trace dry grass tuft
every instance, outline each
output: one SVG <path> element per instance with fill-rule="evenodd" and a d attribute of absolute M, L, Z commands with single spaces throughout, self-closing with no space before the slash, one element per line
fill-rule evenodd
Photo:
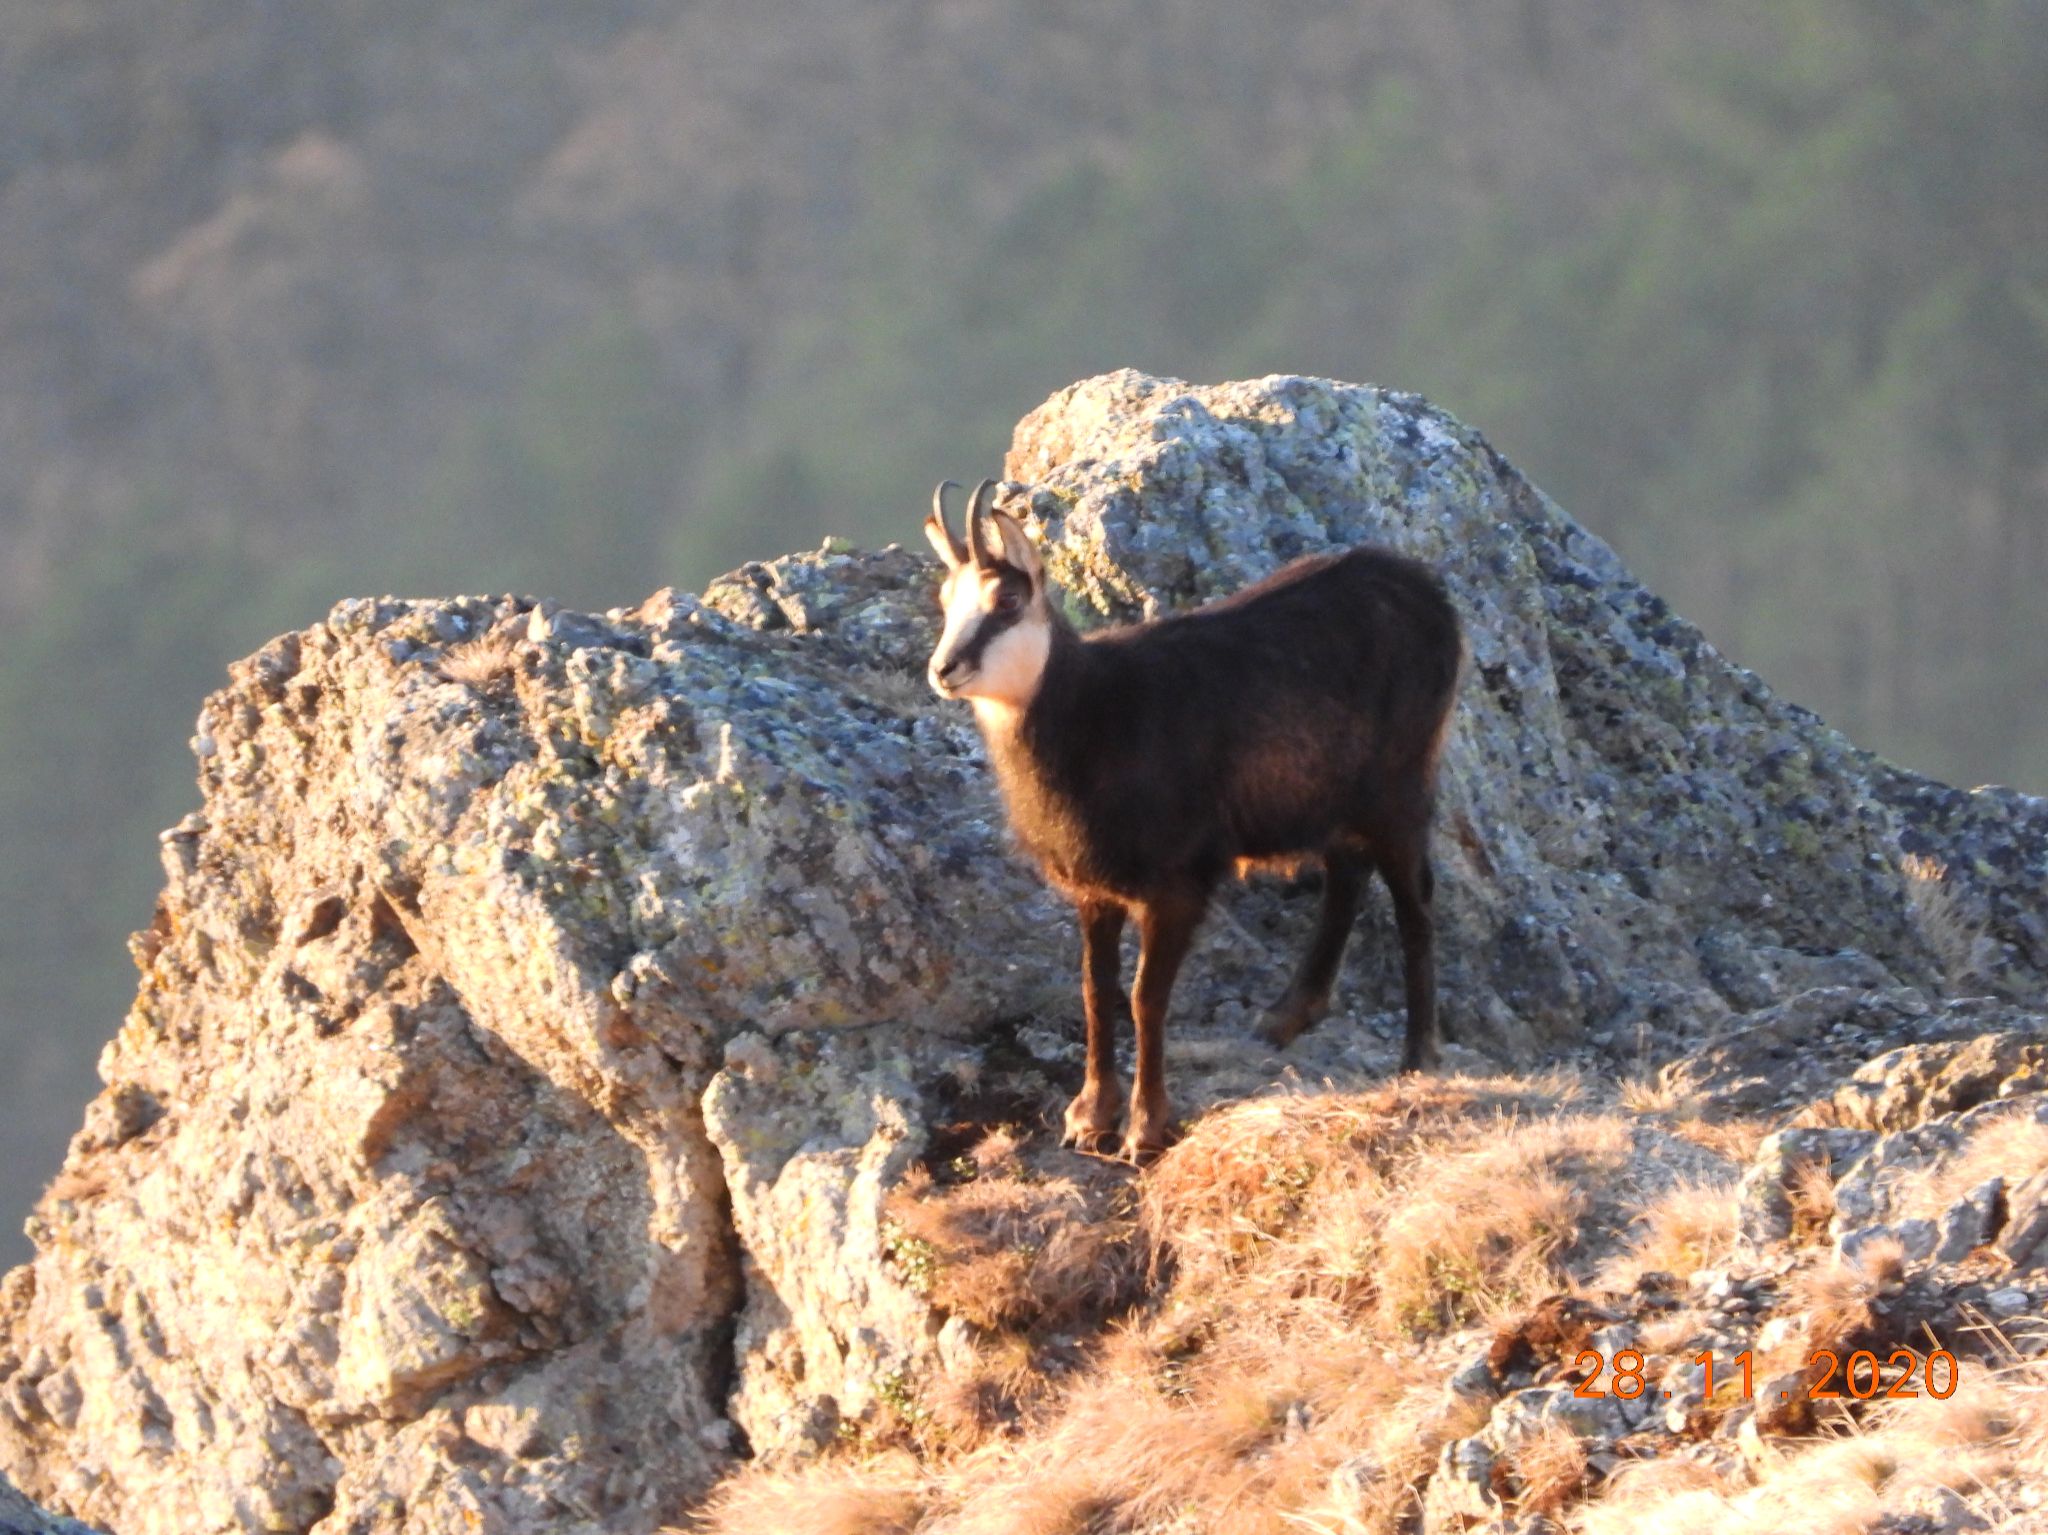
<path fill-rule="evenodd" d="M 482 692 L 509 681 L 517 670 L 518 642 L 515 632 L 501 628 L 488 632 L 469 642 L 445 651 L 438 662 L 438 669 L 444 678 Z"/>
<path fill-rule="evenodd" d="M 1613 1117 L 1559 1114 L 1555 1099 L 1463 1081 L 1403 1081 L 1368 1093 L 1312 1099 L 1280 1097 L 1234 1106 L 1202 1121 L 1161 1163 L 1147 1184 L 1141 1217 L 1159 1247 L 1170 1250 L 1189 1286 L 1243 1285 L 1248 1270 L 1280 1297 L 1313 1294 L 1353 1312 L 1383 1336 L 1413 1335 L 1498 1313 L 1565 1286 L 1562 1261 L 1576 1240 L 1588 1182 L 1619 1165 L 1629 1147 L 1626 1126 Z"/>
<path fill-rule="evenodd" d="M 686 1529 L 706 1535 L 756 1535 L 769 1530 L 781 1535 L 910 1535 L 923 1516 L 919 1468 L 905 1456 L 893 1455 L 859 1464 L 827 1464 L 778 1471 L 755 1467 L 724 1483 L 709 1503 L 694 1515 Z"/>
<path fill-rule="evenodd" d="M 1632 1113 L 1648 1116 L 1662 1116 L 1674 1113 L 1684 1106 L 1685 1098 L 1671 1074 L 1660 1072 L 1655 1074 L 1642 1073 L 1624 1079 L 1618 1084 L 1617 1094 L 1619 1103 Z"/>
<path fill-rule="evenodd" d="M 1623 1164 L 1628 1150 L 1627 1129 L 1618 1119 L 1578 1117 L 1500 1126 L 1474 1143 L 1452 1145 L 1420 1157 L 1383 1232 L 1378 1279 L 1380 1325 L 1413 1334 L 1495 1314 L 1560 1287 L 1570 1280 L 1562 1261 L 1578 1239 L 1578 1220 L 1589 1200 L 1587 1185 Z"/>
<path fill-rule="evenodd" d="M 1738 1166 L 1746 1165 L 1753 1159 L 1764 1138 L 1774 1127 L 1771 1120 L 1761 1117 L 1744 1116 L 1710 1120 L 1698 1118 L 1681 1119 L 1671 1127 L 1674 1133 Z"/>
<path fill-rule="evenodd" d="M 1139 1296 L 1143 1262 L 1135 1223 L 1128 1215 L 1103 1210 L 1074 1180 L 1029 1178 L 1017 1160 L 1015 1140 L 992 1137 L 978 1145 L 969 1160 L 988 1170 L 961 1185 L 939 1188 L 926 1179 L 908 1180 L 888 1202 L 899 1252 L 915 1251 L 924 1288 L 936 1306 L 983 1329 L 1009 1330 L 1066 1325 L 1115 1313 Z"/>
<path fill-rule="evenodd" d="M 972 1366 L 944 1371 L 925 1387 L 920 1401 L 928 1414 L 916 1437 L 929 1447 L 972 1449 L 1014 1426 L 1051 1391 L 1052 1382 L 1040 1365 L 1029 1338 L 1015 1334 L 994 1332 L 976 1341 Z"/>
<path fill-rule="evenodd" d="M 1589 1461 L 1585 1441 L 1563 1424 L 1547 1424 L 1513 1445 L 1507 1455 L 1508 1468 L 1516 1488 L 1518 1505 L 1523 1512 L 1551 1516 L 1577 1500 L 1586 1486 Z"/>
<path fill-rule="evenodd" d="M 1804 1335 L 1789 1345 L 1802 1361 L 1818 1350 L 1841 1352 L 1851 1345 L 1860 1346 L 1879 1320 L 1874 1304 L 1900 1287 L 1905 1271 L 1903 1247 L 1896 1239 L 1883 1239 L 1863 1247 L 1854 1262 L 1830 1261 L 1807 1270 L 1794 1281 L 1792 1291 L 1795 1306 L 1808 1319 Z"/>
<path fill-rule="evenodd" d="M 1682 1278 L 1700 1269 L 1723 1266 L 1732 1259 L 1740 1240 L 1740 1192 L 1733 1177 L 1720 1181 L 1686 1181 L 1668 1189 L 1639 1214 L 1628 1249 L 1602 1267 L 1599 1283 L 1610 1289 L 1631 1290 L 1645 1273 L 1660 1271 Z"/>
<path fill-rule="evenodd" d="M 1831 1170 L 1826 1162 L 1817 1160 L 1801 1163 L 1793 1170 L 1786 1189 L 1792 1224 L 1791 1240 L 1796 1245 L 1811 1243 L 1825 1238 L 1836 1209 L 1835 1186 Z"/>
<path fill-rule="evenodd" d="M 1966 983 L 1977 975 L 1986 938 L 1983 924 L 1972 916 L 1958 885 L 1949 879 L 1947 868 L 1931 856 L 1910 854 L 1901 860 L 1908 910 L 1923 940 L 1939 961 L 1950 984 Z"/>

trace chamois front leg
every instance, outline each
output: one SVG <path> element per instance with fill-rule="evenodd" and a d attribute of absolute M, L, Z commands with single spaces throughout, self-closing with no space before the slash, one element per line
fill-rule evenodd
<path fill-rule="evenodd" d="M 1127 915 L 1122 905 L 1112 901 L 1089 900 L 1080 903 L 1080 921 L 1083 943 L 1083 995 L 1086 1024 L 1086 1064 L 1083 1088 L 1066 1109 L 1063 1143 L 1089 1152 L 1106 1153 L 1112 1148 L 1123 1107 L 1123 1093 L 1116 1067 L 1116 1034 L 1121 1023 L 1131 1012 L 1121 985 L 1120 941 Z"/>
<path fill-rule="evenodd" d="M 1206 905 L 1207 890 L 1175 890 L 1145 903 L 1139 910 L 1141 949 L 1135 985 L 1135 1017 L 1137 1044 L 1131 1109 L 1123 1151 L 1124 1158 L 1142 1167 L 1163 1152 L 1170 1113 L 1164 1085 L 1164 1038 L 1172 988 Z"/>

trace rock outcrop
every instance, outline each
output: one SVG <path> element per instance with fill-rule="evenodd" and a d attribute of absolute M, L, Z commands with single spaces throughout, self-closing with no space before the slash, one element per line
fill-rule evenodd
<path fill-rule="evenodd" d="M 4 1478 L 0 1478 L 0 1535 L 89 1535 L 89 1527 L 64 1517 L 51 1515 L 30 1503 L 11 1487 Z"/>
<path fill-rule="evenodd" d="M 972 722 L 921 684 L 934 618 L 929 561 L 830 549 L 744 568 L 697 599 L 671 593 L 598 617 L 512 599 L 354 601 L 238 665 L 199 721 L 201 809 L 164 836 L 165 894 L 134 950 L 143 979 L 64 1167 L 30 1222 L 38 1257 L 0 1287 L 0 1467 L 35 1497 L 127 1535 L 153 1531 L 647 1530 L 682 1511 L 734 1454 L 795 1454 L 855 1427 L 934 1360 L 941 1321 L 891 1253 L 883 1199 L 953 1120 L 1052 1115 L 1076 1070 L 1076 941 L 1068 914 L 1008 852 Z M 1721 1040 L 1724 1077 L 1772 1082 L 1729 1041 L 1794 1057 L 1866 1015 L 1883 1045 L 1979 1035 L 1986 1006 L 2025 1013 L 2048 994 L 2048 805 L 2000 790 L 1952 791 L 1874 760 L 1723 658 L 1472 432 L 1414 397 L 1291 377 L 1204 389 L 1123 372 L 1066 389 L 1019 425 L 1005 489 L 1084 625 L 1166 611 L 1230 590 L 1302 553 L 1371 540 L 1438 565 L 1465 616 L 1473 654 L 1446 760 L 1438 859 L 1447 1022 L 1465 1045 L 1502 1064 L 1601 1058 L 1655 1065 Z M 1280 1057 L 1255 1046 L 1247 1025 L 1283 981 L 1309 917 L 1289 891 L 1249 886 L 1220 908 L 1178 994 L 1170 1079 L 1184 1109 L 1255 1091 L 1281 1074 L 1360 1077 L 1392 1065 L 1398 988 L 1385 913 L 1368 916 L 1331 1020 Z"/>

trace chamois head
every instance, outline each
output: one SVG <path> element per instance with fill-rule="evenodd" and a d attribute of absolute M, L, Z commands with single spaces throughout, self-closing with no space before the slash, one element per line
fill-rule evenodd
<path fill-rule="evenodd" d="M 927 668 L 932 687 L 943 696 L 969 698 L 980 713 L 1022 710 L 1036 693 L 1050 649 L 1052 634 L 1041 560 L 1015 519 L 989 507 L 996 481 L 983 480 L 970 498 L 965 542 L 955 536 L 947 523 L 943 497 L 954 482 L 944 481 L 935 489 L 932 512 L 925 522 L 926 535 L 948 571 L 940 593 L 945 616 L 944 632 Z"/>

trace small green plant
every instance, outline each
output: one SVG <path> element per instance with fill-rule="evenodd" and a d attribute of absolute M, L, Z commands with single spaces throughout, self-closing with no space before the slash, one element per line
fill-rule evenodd
<path fill-rule="evenodd" d="M 880 1227 L 884 1254 L 895 1266 L 907 1285 L 921 1295 L 930 1295 L 940 1266 L 938 1251 L 929 1241 L 910 1235 L 894 1217 L 886 1217 Z"/>
<path fill-rule="evenodd" d="M 930 1411 L 920 1397 L 915 1380 L 908 1370 L 898 1369 L 884 1374 L 877 1383 L 877 1399 L 898 1421 L 907 1426 L 916 1427 L 925 1423 L 930 1417 Z"/>

